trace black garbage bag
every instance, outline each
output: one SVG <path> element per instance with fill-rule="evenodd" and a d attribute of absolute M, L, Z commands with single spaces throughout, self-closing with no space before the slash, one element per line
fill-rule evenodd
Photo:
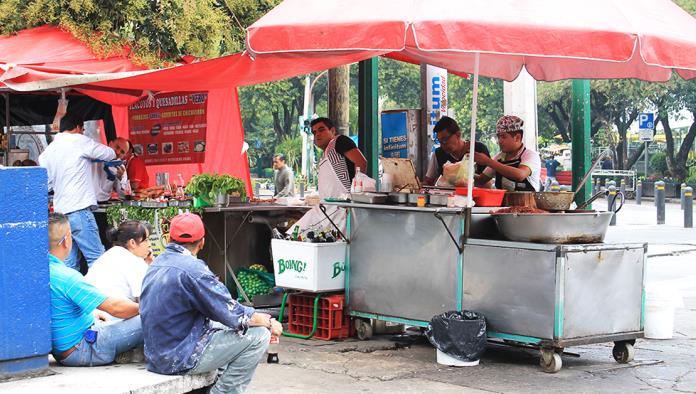
<path fill-rule="evenodd" d="M 425 332 L 428 339 L 437 349 L 461 361 L 468 362 L 478 360 L 485 350 L 486 342 L 487 338 L 485 317 L 480 313 L 469 311 L 450 311 L 433 317 Z"/>

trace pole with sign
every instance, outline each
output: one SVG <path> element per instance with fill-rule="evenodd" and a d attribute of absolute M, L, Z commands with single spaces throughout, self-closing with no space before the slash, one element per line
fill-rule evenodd
<path fill-rule="evenodd" d="M 653 141 L 654 119 L 654 113 L 640 113 L 638 118 L 639 122 L 639 140 L 645 143 L 644 156 L 644 176 L 648 177 L 648 163 L 649 157 L 648 148 L 649 142 Z"/>

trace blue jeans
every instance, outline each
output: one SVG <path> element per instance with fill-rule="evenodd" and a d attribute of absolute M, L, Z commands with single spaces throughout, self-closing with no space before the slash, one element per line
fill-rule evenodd
<path fill-rule="evenodd" d="M 92 326 L 91 330 L 97 331 L 97 335 L 96 342 L 92 344 L 88 343 L 84 338 L 78 343 L 76 350 L 63 360 L 59 362 L 66 366 L 98 366 L 112 363 L 119 354 L 143 345 L 143 334 L 141 320 L 139 315 L 126 320 L 116 321 L 110 324 L 96 325 Z"/>
<path fill-rule="evenodd" d="M 270 331 L 264 327 L 250 327 L 244 336 L 227 328 L 213 333 L 210 341 L 202 353 L 198 363 L 188 374 L 195 374 L 219 370 L 217 381 L 210 391 L 211 394 L 232 393 L 243 393 L 250 382 L 257 366 L 265 353 L 270 341 Z"/>
<path fill-rule="evenodd" d="M 68 257 L 64 260 L 65 265 L 78 271 L 80 270 L 78 255 L 78 248 L 81 251 L 90 267 L 104 252 L 104 247 L 100 240 L 98 227 L 92 211 L 87 208 L 70 213 L 66 215 L 71 227 L 73 242 L 73 246 Z"/>

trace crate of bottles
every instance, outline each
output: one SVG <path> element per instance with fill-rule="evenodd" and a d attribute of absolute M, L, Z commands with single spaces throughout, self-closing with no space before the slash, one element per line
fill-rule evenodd
<path fill-rule="evenodd" d="M 351 337 L 353 334 L 350 317 L 344 313 L 344 301 L 345 299 L 343 294 L 331 294 L 329 295 L 321 295 L 318 304 L 316 322 L 316 329 L 312 339 L 329 340 L 341 339 Z M 308 293 L 294 293 L 289 295 L 288 300 L 288 332 L 301 335 L 309 335 L 312 330 L 314 318 L 314 301 L 318 294 Z"/>
<path fill-rule="evenodd" d="M 276 286 L 287 288 L 316 292 L 342 290 L 345 288 L 345 274 L 344 276 L 347 244 L 342 241 L 319 243 L 304 242 L 280 239 L 272 239 L 271 243 Z"/>

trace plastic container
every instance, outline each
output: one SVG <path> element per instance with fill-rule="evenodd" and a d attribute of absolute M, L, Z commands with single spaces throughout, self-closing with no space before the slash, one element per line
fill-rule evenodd
<path fill-rule="evenodd" d="M 277 239 L 272 239 L 271 243 L 276 286 L 315 292 L 341 290 L 345 289 L 345 276 L 344 271 L 345 267 L 346 249 L 347 244 L 343 242 L 321 243 L 300 242 Z"/>
<path fill-rule="evenodd" d="M 480 360 L 468 361 L 469 362 L 459 360 L 443 352 L 436 348 L 437 356 L 437 363 L 441 365 L 456 367 L 475 366 L 479 365 Z"/>
<path fill-rule="evenodd" d="M 473 187 L 473 198 L 476 206 L 487 207 L 498 207 L 502 206 L 503 199 L 506 192 L 505 190 L 480 188 Z M 468 196 L 468 191 L 466 187 L 456 187 L 455 190 L 455 194 L 464 196 Z"/>
<path fill-rule="evenodd" d="M 330 340 L 347 338 L 353 336 L 354 332 L 351 322 L 350 317 L 344 313 L 344 302 L 345 298 L 343 294 L 335 294 L 331 295 L 324 295 L 320 298 L 317 311 L 317 327 L 314 334 L 311 339 Z M 314 300 L 317 294 L 309 293 L 294 293 L 289 295 L 288 300 L 288 332 L 301 335 L 309 335 L 312 329 L 314 314 Z"/>
<path fill-rule="evenodd" d="M 655 287 L 646 289 L 645 317 L 644 324 L 644 334 L 645 338 L 656 339 L 669 339 L 673 337 L 675 315 L 675 311 L 681 300 L 678 294 L 671 289 L 664 287 Z"/>

